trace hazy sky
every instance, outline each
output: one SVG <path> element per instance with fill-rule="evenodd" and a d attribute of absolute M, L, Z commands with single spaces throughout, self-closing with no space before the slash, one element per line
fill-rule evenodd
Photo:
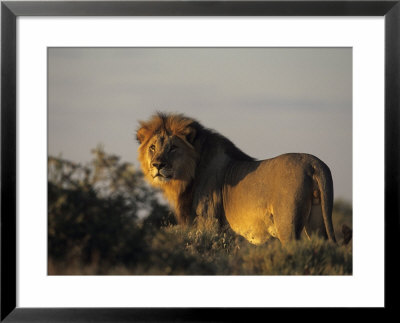
<path fill-rule="evenodd" d="M 179 112 L 198 119 L 204 126 L 214 129 L 231 139 L 241 150 L 258 159 L 270 158 L 286 152 L 304 152 L 314 154 L 327 163 L 331 169 L 334 181 L 335 197 L 352 201 L 352 52 L 350 48 L 50 48 L 49 53 L 49 154 L 84 163 L 91 160 L 90 150 L 102 143 L 106 151 L 121 156 L 122 160 L 132 162 L 138 167 L 135 133 L 139 120 L 145 120 L 156 111 Z"/>

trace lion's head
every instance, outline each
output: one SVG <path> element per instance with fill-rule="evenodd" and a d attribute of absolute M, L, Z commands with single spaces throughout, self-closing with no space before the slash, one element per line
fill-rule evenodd
<path fill-rule="evenodd" d="M 193 179 L 195 175 L 196 162 L 199 157 L 193 145 L 194 140 L 196 136 L 198 123 L 194 120 L 180 115 L 171 115 L 158 113 L 149 120 L 140 122 L 140 126 L 137 132 L 137 139 L 140 145 L 138 150 L 139 154 L 139 159 L 143 173 L 150 184 L 163 190 L 166 194 L 168 199 L 173 202 L 172 194 L 168 194 L 168 192 L 175 193 L 178 191 L 183 191 Z"/>

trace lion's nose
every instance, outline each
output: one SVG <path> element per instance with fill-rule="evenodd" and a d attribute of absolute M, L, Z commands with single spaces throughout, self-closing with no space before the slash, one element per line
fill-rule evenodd
<path fill-rule="evenodd" d="M 152 166 L 158 169 L 159 170 L 165 167 L 166 165 L 165 163 L 161 162 L 154 162 L 153 161 Z"/>

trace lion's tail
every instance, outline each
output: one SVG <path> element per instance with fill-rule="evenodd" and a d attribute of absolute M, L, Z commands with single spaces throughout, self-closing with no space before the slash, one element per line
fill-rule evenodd
<path fill-rule="evenodd" d="M 315 179 L 319 188 L 320 194 L 322 213 L 326 231 L 329 239 L 330 240 L 336 243 L 335 233 L 334 232 L 332 220 L 333 202 L 333 182 L 331 173 L 329 168 L 322 162 L 316 169 Z"/>

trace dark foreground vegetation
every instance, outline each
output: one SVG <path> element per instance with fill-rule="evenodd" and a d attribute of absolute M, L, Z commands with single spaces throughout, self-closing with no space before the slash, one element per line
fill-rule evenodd
<path fill-rule="evenodd" d="M 60 158 L 48 157 L 48 274 L 53 275 L 347 275 L 352 274 L 352 244 L 342 245 L 345 238 L 342 233 L 342 225 L 352 228 L 352 210 L 350 205 L 342 201 L 335 201 L 333 218 L 335 230 L 339 245 L 334 245 L 317 237 L 295 241 L 283 249 L 278 240 L 271 240 L 261 246 L 254 246 L 232 232 L 228 227 L 220 229 L 215 220 L 199 218 L 193 226 L 185 228 L 176 225 L 172 215 L 157 193 L 147 186 L 141 173 L 131 163 L 122 163 L 117 156 L 107 154 L 99 147 L 93 150 L 94 159 L 87 165 L 80 165 Z"/>

